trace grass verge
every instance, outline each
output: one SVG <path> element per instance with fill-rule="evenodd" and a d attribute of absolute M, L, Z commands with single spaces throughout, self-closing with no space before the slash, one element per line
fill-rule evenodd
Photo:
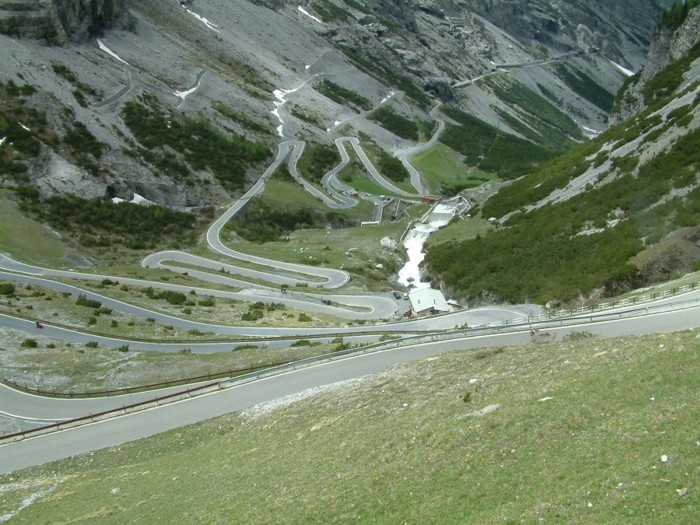
<path fill-rule="evenodd" d="M 42 264 L 57 267 L 62 266 L 65 253 L 65 246 L 54 232 L 37 222 L 24 216 L 19 210 L 16 202 L 10 199 L 4 194 L 0 192 L 0 251 L 4 252 L 19 260 L 35 264 Z"/>

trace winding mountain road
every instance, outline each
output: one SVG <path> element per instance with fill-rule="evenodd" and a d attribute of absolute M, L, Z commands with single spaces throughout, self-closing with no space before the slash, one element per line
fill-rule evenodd
<path fill-rule="evenodd" d="M 329 361 L 243 383 L 223 381 L 210 393 L 134 412 L 17 441 L 0 444 L 0 472 L 9 472 L 137 439 L 277 399 L 309 389 L 375 373 L 397 364 L 453 350 L 465 350 L 487 346 L 522 344 L 530 341 L 530 329 L 526 326 L 519 330 L 443 341 L 426 342 Z M 661 310 L 644 316 L 549 327 L 546 331 L 554 338 L 561 338 L 570 333 L 583 330 L 605 337 L 642 334 L 700 327 L 700 307 L 695 301 L 695 306 L 676 310 Z M 30 396 L 0 387 L 0 408 L 12 403 L 37 418 L 70 417 L 77 413 L 85 413 L 123 406 L 127 399 L 108 398 L 81 400 L 67 400 L 44 399 L 38 402 Z"/>
<path fill-rule="evenodd" d="M 177 251 L 162 251 L 144 258 L 142 266 L 164 268 L 232 289 L 222 290 L 30 266 L 0 254 L 0 279 L 36 285 L 100 300 L 105 306 L 140 317 L 151 317 L 163 324 L 225 335 L 253 337 L 263 346 L 287 346 L 292 338 L 315 336 L 333 338 L 341 334 L 357 341 L 376 341 L 383 332 L 400 333 L 407 338 L 399 347 L 325 361 L 246 382 L 222 380 L 208 393 L 135 411 L 41 435 L 31 433 L 23 440 L 0 443 L 0 472 L 7 472 L 126 442 L 321 386 L 374 373 L 403 362 L 452 350 L 529 342 L 532 326 L 543 327 L 557 338 L 582 328 L 603 337 L 683 329 L 700 326 L 699 306 L 665 310 L 661 303 L 647 316 L 624 317 L 624 309 L 616 310 L 617 318 L 592 319 L 557 327 L 556 321 L 532 322 L 543 310 L 534 306 L 483 308 L 434 317 L 397 322 L 385 322 L 395 317 L 398 302 L 388 297 L 376 295 L 315 295 L 311 293 L 282 293 L 278 288 L 256 285 L 230 275 L 265 281 L 277 285 L 299 285 L 338 291 L 349 282 L 349 274 L 341 270 L 283 262 L 240 253 L 221 242 L 221 230 L 260 193 L 271 176 L 287 158 L 290 173 L 310 193 L 332 209 L 354 206 L 358 200 L 350 196 L 351 190 L 336 178 L 350 161 L 346 146 L 350 145 L 370 176 L 390 193 L 408 199 L 418 199 L 428 193 L 407 157 L 434 144 L 445 125 L 435 106 L 430 112 L 439 125 L 429 142 L 404 150 L 397 154 L 411 174 L 415 194 L 398 188 L 376 170 L 355 137 L 341 137 L 335 140 L 342 162 L 322 177 L 321 184 L 327 194 L 303 179 L 296 166 L 305 146 L 301 141 L 281 141 L 277 155 L 255 184 L 211 225 L 206 236 L 210 249 L 230 263 Z M 252 301 L 267 299 L 310 311 L 328 312 L 345 319 L 384 320 L 383 324 L 332 328 L 245 327 L 219 325 L 186 320 L 116 300 L 56 279 L 101 280 L 107 278 L 135 286 L 142 286 Z M 0 386 L 0 413 L 37 422 L 60 421 L 122 407 L 182 391 L 182 387 L 117 397 L 69 400 L 41 398 Z M 101 346 L 113 348 L 128 344 L 133 348 L 174 352 L 186 347 L 197 353 L 229 351 L 234 343 L 159 343 L 115 339 L 46 324 L 41 335 L 78 343 L 98 341 Z M 509 324 L 509 332 L 481 333 L 464 330 L 464 334 L 440 341 L 440 332 L 460 326 L 486 326 L 499 323 Z M 34 322 L 8 315 L 0 315 L 0 326 L 36 334 Z M 365 196 L 381 214 L 383 199 L 375 196 Z M 433 341 L 411 340 L 410 335 L 427 332 Z M 320 297 L 332 299 L 339 306 L 322 304 Z M 262 269 L 236 265 L 236 260 Z"/>

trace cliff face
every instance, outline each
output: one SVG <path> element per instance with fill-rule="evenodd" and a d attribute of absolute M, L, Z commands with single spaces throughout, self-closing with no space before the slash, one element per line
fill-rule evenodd
<path fill-rule="evenodd" d="M 618 110 L 611 120 L 615 123 L 620 122 L 644 110 L 646 106 L 642 94 L 642 89 L 646 83 L 664 68 L 688 55 L 689 51 L 700 41 L 700 7 L 691 10 L 682 25 L 676 29 L 666 27 L 658 30 L 650 47 L 646 62 L 635 82 L 630 84 L 620 98 Z"/>
<path fill-rule="evenodd" d="M 0 32 L 14 37 L 41 40 L 54 45 L 66 46 L 70 42 L 82 42 L 109 27 L 131 28 L 132 22 L 127 7 L 127 0 L 0 0 Z"/>
<path fill-rule="evenodd" d="M 622 41 L 631 40 L 639 46 L 645 46 L 649 43 L 646 35 L 651 33 L 653 22 L 658 14 L 658 10 L 652 2 L 610 2 L 599 0 L 589 0 L 585 2 L 566 2 L 519 0 L 464 0 L 464 4 L 481 16 L 523 41 L 537 42 L 564 51 L 574 48 L 582 28 L 586 31 L 596 34 L 597 40 L 593 45 L 599 48 L 607 48 L 608 55 L 615 51 Z"/>

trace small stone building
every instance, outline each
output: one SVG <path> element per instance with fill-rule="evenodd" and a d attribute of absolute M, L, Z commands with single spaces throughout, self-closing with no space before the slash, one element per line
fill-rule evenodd
<path fill-rule="evenodd" d="M 409 293 L 409 299 L 413 313 L 418 316 L 442 313 L 447 313 L 454 310 L 447 302 L 441 291 L 430 288 L 424 288 L 415 290 Z"/>

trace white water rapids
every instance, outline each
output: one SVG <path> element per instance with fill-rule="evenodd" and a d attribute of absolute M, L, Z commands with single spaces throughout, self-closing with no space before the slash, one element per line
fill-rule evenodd
<path fill-rule="evenodd" d="M 460 200 L 455 199 L 444 203 L 438 204 L 420 221 L 415 224 L 406 234 L 403 240 L 403 244 L 407 252 L 408 260 L 398 273 L 398 282 L 407 287 L 411 285 L 416 289 L 429 288 L 431 283 L 421 282 L 419 265 L 425 258 L 423 247 L 430 234 L 449 223 L 460 204 Z"/>

